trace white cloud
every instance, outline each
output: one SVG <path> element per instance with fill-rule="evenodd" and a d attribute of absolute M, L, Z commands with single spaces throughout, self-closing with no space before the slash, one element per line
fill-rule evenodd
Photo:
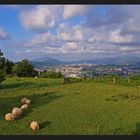
<path fill-rule="evenodd" d="M 61 10 L 61 5 L 60 7 L 53 5 L 55 6 L 47 6 L 39 5 L 35 7 L 30 10 L 22 11 L 20 15 L 20 19 L 24 27 L 27 29 L 37 30 L 42 31 L 46 29 L 52 28 L 56 23 L 56 19 L 58 18 L 58 14 L 62 12 L 60 12 Z"/>
<path fill-rule="evenodd" d="M 0 27 L 0 40 L 6 39 L 10 36 L 9 35 L 4 29 L 5 28 Z"/>
<path fill-rule="evenodd" d="M 17 43 L 17 46 L 21 46 L 26 48 L 25 51 L 28 54 L 34 53 L 42 55 L 43 54 L 55 54 L 74 55 L 79 54 L 79 56 L 85 54 L 89 54 L 95 56 L 101 55 L 105 54 L 105 56 L 112 54 L 119 54 L 122 52 L 131 53 L 139 50 L 140 28 L 139 30 L 140 21 L 140 17 L 138 13 L 140 7 L 136 8 L 137 7 L 130 8 L 131 6 L 126 7 L 120 6 L 100 6 L 78 5 L 69 5 L 61 6 L 53 5 L 55 6 L 49 5 L 39 5 L 30 8 L 32 9 L 21 9 L 20 19 L 24 27 L 31 30 L 38 31 L 34 35 L 32 39 L 27 43 Z M 82 15 L 82 21 L 74 20 L 71 18 L 78 15 Z M 80 23 L 83 21 L 83 17 L 85 19 L 85 23 Z M 132 45 L 138 46 L 137 49 Z M 3 32 L 2 34 L 0 30 L 0 36 L 2 36 Z"/>
<path fill-rule="evenodd" d="M 134 38 L 133 35 L 122 35 L 120 34 L 121 30 L 119 29 L 114 30 L 116 31 L 111 31 L 110 35 L 109 36 L 109 41 L 111 41 L 115 43 L 122 43 L 125 42 L 123 43 L 128 43 L 132 42 Z"/>
<path fill-rule="evenodd" d="M 83 36 L 84 32 L 83 31 L 82 26 L 78 25 L 72 26 L 66 23 L 62 23 L 58 26 L 57 31 L 57 35 L 59 39 L 66 41 L 80 41 L 84 39 Z"/>
<path fill-rule="evenodd" d="M 70 18 L 77 15 L 81 15 L 84 14 L 88 9 L 89 11 L 90 6 L 86 5 L 65 5 L 63 14 L 63 18 L 66 19 Z"/>
<path fill-rule="evenodd" d="M 73 42 L 68 42 L 61 47 L 67 50 L 75 50 L 80 49 L 80 48 L 77 43 Z"/>
<path fill-rule="evenodd" d="M 57 41 L 56 38 L 56 36 L 55 36 L 49 32 L 47 32 L 45 33 L 35 35 L 35 37 L 30 41 L 34 44 L 42 44 L 52 41 Z"/>
<path fill-rule="evenodd" d="M 120 50 L 125 52 L 132 51 L 137 51 L 137 49 L 133 47 L 123 46 L 125 47 L 121 47 Z"/>

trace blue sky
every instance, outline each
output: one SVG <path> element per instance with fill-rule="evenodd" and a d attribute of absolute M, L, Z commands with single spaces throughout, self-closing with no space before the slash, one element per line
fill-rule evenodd
<path fill-rule="evenodd" d="M 94 59 L 106 57 L 135 56 L 139 56 L 140 52 L 140 32 L 139 28 L 140 24 L 140 13 L 139 15 L 140 6 L 136 5 L 5 5 L 1 5 L 0 8 L 0 49 L 4 52 L 4 56 L 12 60 L 17 61 L 25 58 L 32 59 L 39 58 L 47 56 L 53 57 L 64 61 L 88 59 Z"/>
<path fill-rule="evenodd" d="M 22 26 L 18 18 L 19 12 L 10 8 L 0 8 L 0 16 L 2 20 L 0 20 L 0 26 L 5 28 L 5 29 L 10 35 L 13 39 L 19 39 L 17 40 L 23 39 L 27 39 L 32 37 L 32 33 L 30 31 L 26 31 Z"/>

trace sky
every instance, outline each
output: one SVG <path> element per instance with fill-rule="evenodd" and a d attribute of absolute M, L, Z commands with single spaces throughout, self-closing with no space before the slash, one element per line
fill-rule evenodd
<path fill-rule="evenodd" d="M 119 57 L 123 56 L 127 57 L 140 56 L 140 5 L 0 5 L 0 48 L 4 54 L 5 57 L 11 60 L 16 61 L 26 58 L 31 60 L 34 59 L 46 57 L 50 57 L 58 59 L 62 61 L 70 61 L 102 58 Z"/>

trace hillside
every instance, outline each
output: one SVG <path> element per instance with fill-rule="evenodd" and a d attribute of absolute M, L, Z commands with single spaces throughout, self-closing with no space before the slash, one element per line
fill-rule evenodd
<path fill-rule="evenodd" d="M 0 135 L 34 135 L 29 126 L 31 121 L 35 120 L 39 122 L 41 129 L 35 135 L 68 135 L 66 134 L 73 135 L 113 135 L 129 135 L 140 134 L 140 92 L 139 88 L 119 85 L 113 85 L 102 83 L 97 83 L 93 81 L 87 81 L 79 82 L 63 85 L 62 83 L 62 79 L 49 79 L 19 78 L 15 79 L 9 78 L 4 83 L 0 92 Z M 27 97 L 33 101 L 28 111 L 24 113 L 21 118 L 12 122 L 5 122 L 4 117 L 5 113 L 11 112 L 11 109 L 16 106 L 19 107 L 21 106 L 20 100 L 24 97 Z"/>
<path fill-rule="evenodd" d="M 57 59 L 49 57 L 43 57 L 45 58 L 41 58 L 30 60 L 29 62 L 33 65 L 34 65 L 36 69 L 40 69 L 44 70 L 45 69 L 49 66 L 51 67 L 52 66 L 56 66 L 64 64 L 64 65 L 67 64 L 81 64 L 85 63 L 90 64 L 97 64 L 101 66 L 118 66 L 124 68 L 122 67 L 126 67 L 132 70 L 140 70 L 140 58 L 136 57 L 124 58 L 126 57 L 115 58 L 111 58 L 97 59 L 83 60 L 75 61 L 71 61 L 67 62 L 61 61 Z"/>
<path fill-rule="evenodd" d="M 45 57 L 43 58 L 30 60 L 31 65 L 32 64 L 37 68 L 39 68 L 45 66 L 53 66 L 63 64 L 65 63 L 57 59 L 49 57 Z"/>

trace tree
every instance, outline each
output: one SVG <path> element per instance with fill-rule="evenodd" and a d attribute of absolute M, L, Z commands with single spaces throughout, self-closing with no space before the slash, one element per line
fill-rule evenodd
<path fill-rule="evenodd" d="M 12 69 L 14 65 L 15 64 L 11 61 L 7 59 L 5 61 L 5 72 L 7 75 L 11 75 L 12 73 Z"/>
<path fill-rule="evenodd" d="M 14 76 L 21 77 L 33 77 L 37 75 L 37 71 L 33 68 L 35 67 L 29 63 L 27 59 L 25 59 L 21 61 L 16 63 L 13 67 L 13 68 L 12 72 Z"/>
<path fill-rule="evenodd" d="M 5 57 L 4 59 L 3 54 L 0 49 L 0 85 L 5 79 L 5 73 L 4 69 L 5 65 Z"/>

